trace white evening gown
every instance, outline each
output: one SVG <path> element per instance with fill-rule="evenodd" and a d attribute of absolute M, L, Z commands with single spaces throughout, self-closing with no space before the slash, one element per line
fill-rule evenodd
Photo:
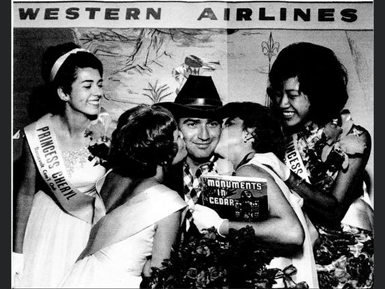
<path fill-rule="evenodd" d="M 87 243 L 91 227 L 91 224 L 77 218 L 63 211 L 51 197 L 42 191 L 38 191 L 34 197 L 33 204 L 26 231 L 23 248 L 24 258 L 24 270 L 20 282 L 17 287 L 26 288 L 55 288 L 83 250 Z M 70 182 L 80 191 L 90 195 L 95 194 L 95 182 L 105 174 L 105 168 L 99 165 L 95 165 L 95 161 L 88 161 L 89 153 L 87 147 L 77 151 L 72 151 L 62 152 L 63 157 Z"/>
<path fill-rule="evenodd" d="M 157 185 L 151 187 L 132 198 L 124 204 L 108 214 L 97 223 L 91 233 L 90 240 L 92 240 L 86 250 L 85 257 L 74 264 L 59 286 L 61 288 L 139 288 L 142 279 L 141 273 L 148 256 L 152 254 L 153 243 L 155 232 L 155 223 L 173 213 L 186 207 L 187 205 L 175 191 L 173 191 L 162 185 Z"/>
<path fill-rule="evenodd" d="M 146 261 L 146 256 L 150 256 L 152 251 L 153 237 L 155 232 L 154 225 L 153 225 L 128 238 L 103 249 L 77 262 L 70 271 L 67 278 L 64 278 L 64 282 L 58 287 L 67 288 L 138 288 L 142 279 L 141 276 L 142 269 Z"/>
<path fill-rule="evenodd" d="M 279 187 L 292 207 L 301 223 L 305 233 L 305 238 L 302 249 L 302 252 L 298 252 L 290 258 L 281 257 L 275 258 L 272 260 L 268 267 L 283 269 L 290 265 L 294 265 L 298 272 L 292 277 L 293 281 L 297 283 L 302 281 L 306 281 L 310 288 L 319 288 L 318 278 L 317 274 L 315 261 L 313 253 L 313 245 L 318 235 L 314 226 L 302 210 L 303 200 L 299 195 L 289 189 L 285 183 L 270 169 L 258 161 L 258 155 L 251 159 L 248 163 L 262 168 L 272 176 Z M 277 280 L 277 284 L 274 284 L 273 288 L 284 288 L 284 285 L 281 280 Z"/>

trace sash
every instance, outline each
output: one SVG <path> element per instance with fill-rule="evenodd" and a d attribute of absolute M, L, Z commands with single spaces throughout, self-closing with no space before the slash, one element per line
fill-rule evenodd
<path fill-rule="evenodd" d="M 290 258 L 282 257 L 274 258 L 269 267 L 278 267 L 282 269 L 292 263 L 297 269 L 297 274 L 293 277 L 294 281 L 306 281 L 310 288 L 319 288 L 315 261 L 313 253 L 313 243 L 318 237 L 318 233 L 308 217 L 302 210 L 303 200 L 299 195 L 289 189 L 276 173 L 258 161 L 258 156 L 254 157 L 245 165 L 250 164 L 260 167 L 267 171 L 274 179 L 293 209 L 301 224 L 305 233 L 305 239 L 302 248 L 302 252 L 299 252 Z"/>
<path fill-rule="evenodd" d="M 39 172 L 59 203 L 66 212 L 88 223 L 92 223 L 94 218 L 100 218 L 103 213 L 103 205 L 101 199 L 98 195 L 95 197 L 88 196 L 81 192 L 69 182 L 64 163 L 55 135 L 51 126 L 51 114 L 47 114 L 35 122 L 24 128 L 25 133 L 34 159 Z M 96 202 L 97 210 L 94 217 L 94 202 Z"/>
<path fill-rule="evenodd" d="M 93 228 L 92 228 L 87 246 L 81 254 L 78 259 L 79 260 L 100 250 L 111 245 L 126 239 L 136 234 L 175 212 L 188 206 L 179 195 L 179 194 L 163 185 L 159 184 L 147 189 L 132 198 L 122 205 L 118 207 L 99 220 Z"/>
<path fill-rule="evenodd" d="M 297 134 L 293 134 L 290 139 L 290 140 L 286 145 L 285 162 L 288 167 L 294 172 L 307 182 L 310 183 L 309 178 L 309 174 L 306 168 L 303 163 L 301 156 L 298 149 Z"/>

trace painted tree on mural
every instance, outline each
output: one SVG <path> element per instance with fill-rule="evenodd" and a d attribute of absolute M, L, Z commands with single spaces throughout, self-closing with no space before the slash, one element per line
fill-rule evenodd
<path fill-rule="evenodd" d="M 155 68 L 159 67 L 163 67 L 164 62 L 173 58 L 174 54 L 169 48 L 168 43 L 173 42 L 182 47 L 194 46 L 210 42 L 213 34 L 229 33 L 227 30 L 181 29 L 151 29 L 143 28 L 121 29 L 85 28 L 78 28 L 73 29 L 74 37 L 82 47 L 88 49 L 100 57 L 109 60 L 104 62 L 105 69 L 108 73 L 108 79 L 121 83 L 122 79 L 132 76 L 151 76 Z M 187 55 L 181 65 L 172 69 L 171 74 L 180 86 L 176 89 L 176 93 L 190 74 L 201 74 L 207 71 L 214 71 L 221 63 L 217 60 L 210 60 L 194 55 Z M 153 79 L 143 89 L 142 96 L 146 96 L 153 103 L 158 102 L 170 95 L 168 84 L 160 84 L 157 79 Z M 135 103 L 128 97 L 118 100 L 111 97 L 107 99 L 125 103 Z M 132 89 L 128 88 L 128 94 L 135 94 Z"/>
<path fill-rule="evenodd" d="M 172 57 L 172 52 L 167 50 L 166 44 L 170 41 L 178 42 L 182 46 L 193 46 L 199 43 L 203 43 L 208 42 L 214 33 L 227 33 L 227 31 L 220 29 L 216 30 L 192 29 L 150 29 L 144 28 L 116 29 L 77 28 L 73 30 L 76 38 L 81 46 L 99 55 L 110 57 L 115 57 L 124 58 L 123 63 L 112 72 L 117 73 L 129 73 L 134 71 L 141 74 L 146 73 L 151 73 L 153 65 L 162 66 L 162 58 L 167 57 Z"/>

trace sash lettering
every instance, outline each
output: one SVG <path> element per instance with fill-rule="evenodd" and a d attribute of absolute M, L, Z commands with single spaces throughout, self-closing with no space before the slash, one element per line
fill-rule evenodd
<path fill-rule="evenodd" d="M 296 138 L 296 134 L 294 134 L 289 142 L 287 143 L 286 148 L 285 162 L 288 167 L 294 172 L 309 183 L 310 183 L 308 173 L 304 165 L 300 154 L 296 145 L 297 143 Z"/>
<path fill-rule="evenodd" d="M 34 123 L 25 128 L 25 133 L 38 169 L 42 177 L 64 209 L 70 214 L 91 224 L 92 222 L 94 211 L 94 206 L 95 198 L 84 194 L 77 190 L 70 182 L 66 174 L 64 162 L 54 134 L 50 128 L 50 115 L 46 115 Z"/>

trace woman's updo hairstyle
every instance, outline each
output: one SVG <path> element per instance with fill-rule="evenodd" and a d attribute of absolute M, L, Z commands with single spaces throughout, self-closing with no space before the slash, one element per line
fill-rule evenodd
<path fill-rule="evenodd" d="M 50 95 L 47 99 L 50 103 L 51 113 L 60 113 L 64 107 L 64 103 L 57 95 L 57 88 L 61 87 L 66 95 L 72 92 L 72 83 L 76 80 L 78 69 L 83 68 L 92 68 L 98 70 L 101 76 L 103 76 L 103 66 L 100 60 L 92 53 L 85 51 L 77 51 L 76 53 L 70 54 L 60 66 L 53 80 L 51 77 L 52 68 L 57 60 L 63 55 L 72 50 L 80 47 L 72 42 L 66 43 L 48 47 L 43 56 L 41 70 L 43 79 L 45 82 Z"/>
<path fill-rule="evenodd" d="M 119 118 L 116 130 L 113 132 L 109 157 L 109 166 L 122 175 L 133 178 L 148 178 L 154 176 L 158 165 L 163 166 L 170 166 L 178 150 L 177 145 L 174 141 L 174 132 L 178 127 L 171 113 L 167 110 L 159 106 L 140 105 L 124 112 Z"/>
<path fill-rule="evenodd" d="M 262 153 L 273 152 L 276 156 L 282 160 L 284 159 L 285 151 L 285 143 L 280 120 L 273 114 L 271 109 L 258 103 L 250 102 L 231 102 L 223 106 L 219 111 L 219 113 L 222 118 L 231 118 L 229 119 L 240 118 L 243 122 L 243 128 L 246 132 L 249 128 L 253 130 L 252 136 L 254 139 L 252 146 L 253 150 L 258 153 Z"/>
<path fill-rule="evenodd" d="M 294 77 L 298 77 L 300 87 L 300 91 L 307 95 L 311 104 L 310 109 L 310 116 L 312 120 L 319 124 L 324 124 L 337 117 L 345 105 L 348 99 L 347 87 L 348 79 L 346 68 L 342 64 L 331 49 L 311 43 L 305 42 L 298 42 L 290 45 L 284 48 L 278 55 L 269 73 L 269 86 L 266 91 L 274 103 L 276 94 L 282 94 L 283 84 L 287 79 Z"/>

